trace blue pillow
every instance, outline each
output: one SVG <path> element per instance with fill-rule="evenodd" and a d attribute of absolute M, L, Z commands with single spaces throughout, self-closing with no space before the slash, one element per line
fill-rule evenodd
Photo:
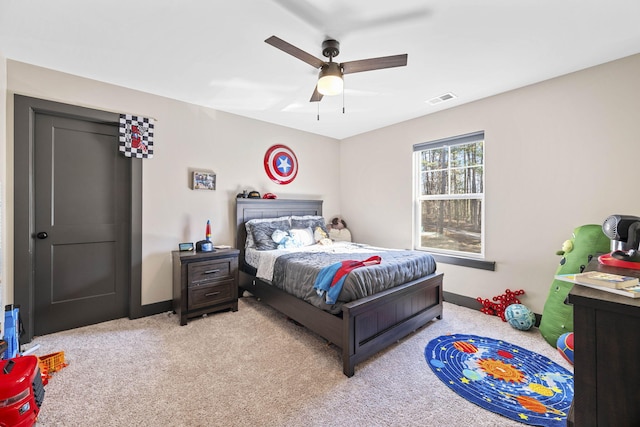
<path fill-rule="evenodd" d="M 273 231 L 280 230 L 288 231 L 290 227 L 288 219 L 284 220 L 276 220 L 253 223 L 249 222 L 253 238 L 255 247 L 258 250 L 273 250 L 277 249 L 277 243 L 273 241 L 272 237 Z"/>

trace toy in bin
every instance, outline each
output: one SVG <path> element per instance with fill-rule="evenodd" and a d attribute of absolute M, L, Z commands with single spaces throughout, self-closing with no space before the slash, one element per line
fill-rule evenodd
<path fill-rule="evenodd" d="M 38 357 L 38 364 L 39 366 L 43 384 L 47 385 L 53 373 L 69 365 L 65 363 L 64 352 L 58 352 Z"/>
<path fill-rule="evenodd" d="M 40 356 L 39 359 L 42 365 L 44 365 L 47 371 L 48 377 L 49 379 L 51 374 L 60 370 L 69 365 L 65 361 L 64 351 L 53 353 L 44 356 Z"/>

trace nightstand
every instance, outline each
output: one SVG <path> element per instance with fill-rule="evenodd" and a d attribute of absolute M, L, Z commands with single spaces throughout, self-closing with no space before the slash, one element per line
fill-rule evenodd
<path fill-rule="evenodd" d="M 203 252 L 199 253 L 172 251 L 173 273 L 173 311 L 180 317 L 180 325 L 186 325 L 188 319 L 214 312 L 227 309 L 238 311 L 238 257 L 239 251 L 235 249 L 219 249 L 214 252 Z"/>

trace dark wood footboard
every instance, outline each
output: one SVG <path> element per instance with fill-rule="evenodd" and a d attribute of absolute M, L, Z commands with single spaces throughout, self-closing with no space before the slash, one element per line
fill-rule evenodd
<path fill-rule="evenodd" d="M 240 288 L 251 293 L 257 298 L 341 348 L 344 374 L 349 377 L 354 375 L 356 365 L 382 350 L 436 318 L 442 318 L 442 291 L 443 274 L 434 274 L 344 305 L 342 317 L 328 313 L 273 286 L 256 279 Z"/>
<path fill-rule="evenodd" d="M 435 318 L 442 319 L 443 283 L 443 274 L 435 274 L 344 305 L 343 310 L 343 343 L 342 348 L 343 370 L 344 374 L 350 377 L 354 374 L 355 365 L 361 362 L 426 324 Z"/>

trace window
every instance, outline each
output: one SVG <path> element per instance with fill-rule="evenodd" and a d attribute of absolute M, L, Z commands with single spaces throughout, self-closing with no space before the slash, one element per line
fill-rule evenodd
<path fill-rule="evenodd" d="M 470 134 L 414 145 L 415 169 L 415 208 L 414 243 L 416 248 L 438 253 L 458 256 L 480 258 L 484 256 L 484 237 L 483 233 L 484 213 L 484 131 Z"/>

